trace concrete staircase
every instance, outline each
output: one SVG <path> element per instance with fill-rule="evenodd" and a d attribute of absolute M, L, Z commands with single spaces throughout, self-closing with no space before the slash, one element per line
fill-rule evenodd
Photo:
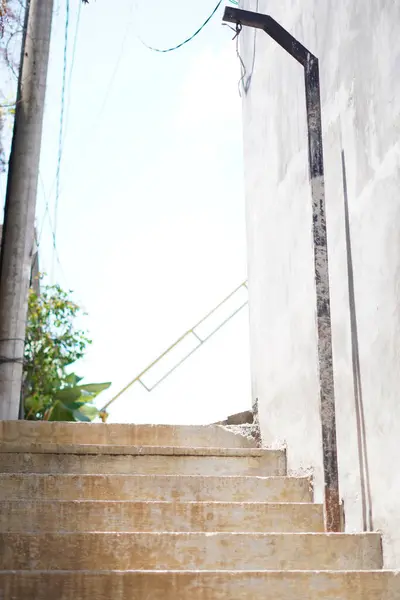
<path fill-rule="evenodd" d="M 16 422 L 2 422 L 0 426 L 0 600 L 400 600 L 400 574 L 383 570 L 381 540 L 378 534 L 324 534 L 322 506 L 313 504 L 312 482 L 307 478 L 287 476 L 285 451 L 252 448 L 252 442 L 221 427 L 188 427 Z"/>

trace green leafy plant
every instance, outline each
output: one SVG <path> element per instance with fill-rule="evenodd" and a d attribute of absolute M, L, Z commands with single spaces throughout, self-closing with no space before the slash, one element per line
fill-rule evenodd
<path fill-rule="evenodd" d="M 109 387 L 111 383 L 81 384 L 81 379 L 76 374 L 67 372 L 67 367 L 83 357 L 88 346 L 91 342 L 85 331 L 76 327 L 76 318 L 82 314 L 81 308 L 70 299 L 70 294 L 61 289 L 57 284 L 53 286 L 42 286 L 40 294 L 36 294 L 32 288 L 29 293 L 27 323 L 24 360 L 24 396 L 25 418 L 31 420 L 74 421 L 90 421 L 100 415 L 93 402 L 97 395 Z"/>
<path fill-rule="evenodd" d="M 65 377 L 59 388 L 55 390 L 50 402 L 44 402 L 43 397 L 37 396 L 30 396 L 25 401 L 25 410 L 27 419 L 55 421 L 74 421 L 89 422 L 102 415 L 93 403 L 97 395 L 110 387 L 111 383 L 84 384 L 79 385 L 81 378 L 72 373 Z"/>

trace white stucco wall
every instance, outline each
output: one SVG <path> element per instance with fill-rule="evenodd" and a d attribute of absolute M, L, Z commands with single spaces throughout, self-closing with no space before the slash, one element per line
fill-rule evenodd
<path fill-rule="evenodd" d="M 326 197 L 341 497 L 345 502 L 346 530 L 353 531 L 365 529 L 383 530 L 386 566 L 400 566 L 400 363 L 400 1 L 394 0 L 259 0 L 259 10 L 274 17 L 320 59 L 326 186 Z M 243 93 L 245 173 L 246 185 L 253 397 L 258 399 L 262 432 L 265 443 L 283 441 L 288 445 L 290 469 L 314 468 L 317 500 L 322 501 L 322 471 L 315 322 L 315 297 L 303 71 L 301 66 L 261 31 L 256 36 L 254 71 L 247 94 Z M 245 28 L 241 35 L 241 52 L 247 71 L 244 82 L 253 68 L 254 30 Z M 257 0 L 243 0 L 241 7 L 255 11 Z M 347 195 L 343 176 L 342 155 L 346 173 Z"/>

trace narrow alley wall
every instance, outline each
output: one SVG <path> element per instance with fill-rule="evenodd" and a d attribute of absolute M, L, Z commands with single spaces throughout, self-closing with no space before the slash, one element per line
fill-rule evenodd
<path fill-rule="evenodd" d="M 395 0 L 243 0 L 242 8 L 270 14 L 320 59 L 333 340 L 341 496 L 344 501 L 347 531 L 382 530 L 384 535 L 385 565 L 400 567 L 400 471 L 398 464 L 400 441 L 400 21 L 400 2 Z M 247 215 L 253 401 L 258 397 L 260 422 L 265 443 L 284 442 L 288 445 L 289 469 L 300 470 L 312 467 L 315 476 L 316 500 L 322 501 L 322 458 L 319 409 L 311 207 L 307 157 L 307 139 L 303 68 L 263 32 L 243 28 L 240 49 L 245 67 L 243 82 L 244 147 Z"/>

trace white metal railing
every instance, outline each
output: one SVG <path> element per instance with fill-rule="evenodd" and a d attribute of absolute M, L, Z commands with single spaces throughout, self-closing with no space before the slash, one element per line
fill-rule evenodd
<path fill-rule="evenodd" d="M 141 384 L 148 392 L 152 391 L 170 375 L 213 336 L 248 304 L 247 293 L 247 280 L 234 290 L 190 329 L 183 334 L 150 364 L 136 376 L 105 404 L 100 411 L 101 418 L 105 422 L 108 416 L 107 409 L 129 389 L 137 382 Z M 163 375 L 158 377 L 155 382 L 150 385 L 143 382 L 143 377 L 158 365 L 169 355 L 175 350 L 184 345 L 189 340 L 195 343 L 195 347 L 186 352 L 183 357 L 176 361 Z M 240 302 L 238 306 L 230 310 L 228 316 L 218 318 L 218 312 L 236 297 L 238 297 L 243 290 L 246 291 L 246 300 Z M 206 333 L 201 331 L 202 327 L 207 330 L 207 321 L 210 321 L 212 316 L 217 317 L 218 324 Z"/>

